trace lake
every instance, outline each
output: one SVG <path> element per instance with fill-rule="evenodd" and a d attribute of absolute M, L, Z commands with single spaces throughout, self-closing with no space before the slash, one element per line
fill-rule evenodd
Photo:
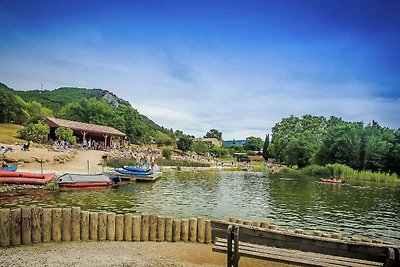
<path fill-rule="evenodd" d="M 110 189 L 56 192 L 41 190 L 18 191 L 11 193 L 0 193 L 0 207 L 17 207 L 33 205 L 44 207 L 67 207 L 80 206 L 82 210 L 95 211 L 103 210 L 117 212 L 145 212 L 184 218 L 200 216 L 227 220 L 229 216 L 249 220 L 264 220 L 289 229 L 319 230 L 342 233 L 347 236 L 363 236 L 381 239 L 400 244 L 400 189 L 398 184 L 390 185 L 369 183 L 336 185 L 320 183 L 316 178 L 300 177 L 296 178 L 269 176 L 263 173 L 229 172 L 222 171 L 220 172 L 174 172 L 164 173 L 160 179 L 154 182 L 140 182 L 123 184 Z"/>

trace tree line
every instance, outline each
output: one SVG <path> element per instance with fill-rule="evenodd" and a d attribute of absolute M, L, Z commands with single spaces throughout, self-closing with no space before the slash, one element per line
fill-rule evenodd
<path fill-rule="evenodd" d="M 322 116 L 306 115 L 300 118 L 295 116 L 291 116 L 283 119 L 272 128 L 272 139 L 267 151 L 278 161 L 283 162 L 289 165 L 298 165 L 300 168 L 312 164 L 324 165 L 338 163 L 346 165 L 357 170 L 365 170 L 391 172 L 400 173 L 400 129 L 395 130 L 383 127 L 374 121 L 365 125 L 361 122 L 349 122 L 337 117 L 332 116 L 328 119 Z"/>

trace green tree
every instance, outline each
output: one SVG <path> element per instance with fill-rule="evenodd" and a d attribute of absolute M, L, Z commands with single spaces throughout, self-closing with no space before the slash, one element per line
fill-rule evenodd
<path fill-rule="evenodd" d="M 76 143 L 76 138 L 77 137 L 73 136 L 73 130 L 69 128 L 60 127 L 56 129 L 55 132 L 56 137 L 60 140 L 67 141 L 71 143 Z"/>
<path fill-rule="evenodd" d="M 209 146 L 205 143 L 200 141 L 195 141 L 192 143 L 191 150 L 193 151 L 200 154 L 205 154 L 209 152 L 210 150 Z"/>
<path fill-rule="evenodd" d="M 173 142 L 172 138 L 167 134 L 160 131 L 157 131 L 155 135 L 154 139 L 156 143 L 156 144 L 161 145 L 171 145 Z"/>
<path fill-rule="evenodd" d="M 261 138 L 252 136 L 251 137 L 247 137 L 245 142 L 243 146 L 245 150 L 250 151 L 260 151 L 263 146 L 263 142 Z"/>
<path fill-rule="evenodd" d="M 191 148 L 192 142 L 192 138 L 188 136 L 183 136 L 179 138 L 177 142 L 177 148 L 185 152 L 190 150 Z"/>
<path fill-rule="evenodd" d="M 207 138 L 215 138 L 219 140 L 220 142 L 222 139 L 222 133 L 216 129 L 210 129 L 212 130 L 208 131 L 204 137 Z"/>
<path fill-rule="evenodd" d="M 222 157 L 226 156 L 230 154 L 230 150 L 228 148 L 216 146 L 217 145 L 213 145 L 213 147 L 212 147 L 210 152 L 215 156 L 218 157 Z"/>
<path fill-rule="evenodd" d="M 267 134 L 265 139 L 262 152 L 262 157 L 263 155 L 264 160 L 268 160 L 269 156 L 270 157 L 268 149 L 269 145 L 269 134 Z"/>
<path fill-rule="evenodd" d="M 30 102 L 26 103 L 27 111 L 28 112 L 30 117 L 29 121 L 33 123 L 36 123 L 44 119 L 45 118 L 53 115 L 53 111 L 48 108 L 44 107 L 38 102 L 34 100 Z"/>
<path fill-rule="evenodd" d="M 0 123 L 12 123 L 23 124 L 27 122 L 30 117 L 29 113 L 27 109 L 27 103 L 23 99 L 18 96 L 13 95 L 12 93 L 0 90 Z"/>
<path fill-rule="evenodd" d="M 30 123 L 19 131 L 19 137 L 26 140 L 31 141 L 42 142 L 47 139 L 47 137 L 50 132 L 48 125 L 39 123 L 35 124 Z"/>

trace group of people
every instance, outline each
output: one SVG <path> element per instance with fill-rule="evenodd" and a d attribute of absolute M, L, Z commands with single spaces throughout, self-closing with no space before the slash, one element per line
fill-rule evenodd
<path fill-rule="evenodd" d="M 141 157 L 139 155 L 135 154 L 132 151 L 132 158 L 134 159 L 136 163 L 135 162 L 136 167 L 147 169 L 151 169 L 153 172 L 156 171 L 157 171 L 155 167 L 156 167 L 155 160 L 155 158 L 154 157 L 146 156 L 144 162 L 141 161 Z"/>

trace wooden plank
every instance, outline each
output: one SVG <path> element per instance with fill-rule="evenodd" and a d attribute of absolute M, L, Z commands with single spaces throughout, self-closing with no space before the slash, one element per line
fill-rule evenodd
<path fill-rule="evenodd" d="M 363 243 L 311 236 L 300 235 L 295 233 L 285 233 L 268 229 L 259 228 L 255 227 L 240 225 L 241 236 L 240 241 L 278 247 L 289 248 L 318 253 L 329 254 L 337 256 L 349 257 L 377 261 L 384 262 L 386 255 L 386 250 L 390 245 L 383 244 Z M 213 219 L 212 224 L 213 230 L 212 228 L 213 237 L 224 237 L 223 233 L 230 223 Z"/>
<path fill-rule="evenodd" d="M 326 255 L 319 254 L 306 252 L 287 250 L 261 246 L 257 247 L 253 245 L 254 246 L 247 246 L 248 244 L 241 243 L 239 248 L 239 252 L 240 256 L 243 256 L 265 260 L 275 261 L 294 264 L 304 266 L 316 266 L 335 267 L 339 266 L 344 267 L 361 267 L 378 266 L 382 266 L 382 263 L 370 262 L 366 261 L 360 262 L 354 262 L 353 259 L 347 258 L 337 257 L 333 259 L 331 258 L 325 258 Z M 213 251 L 227 253 L 227 246 L 226 242 L 221 242 L 219 239 L 213 248 Z"/>

